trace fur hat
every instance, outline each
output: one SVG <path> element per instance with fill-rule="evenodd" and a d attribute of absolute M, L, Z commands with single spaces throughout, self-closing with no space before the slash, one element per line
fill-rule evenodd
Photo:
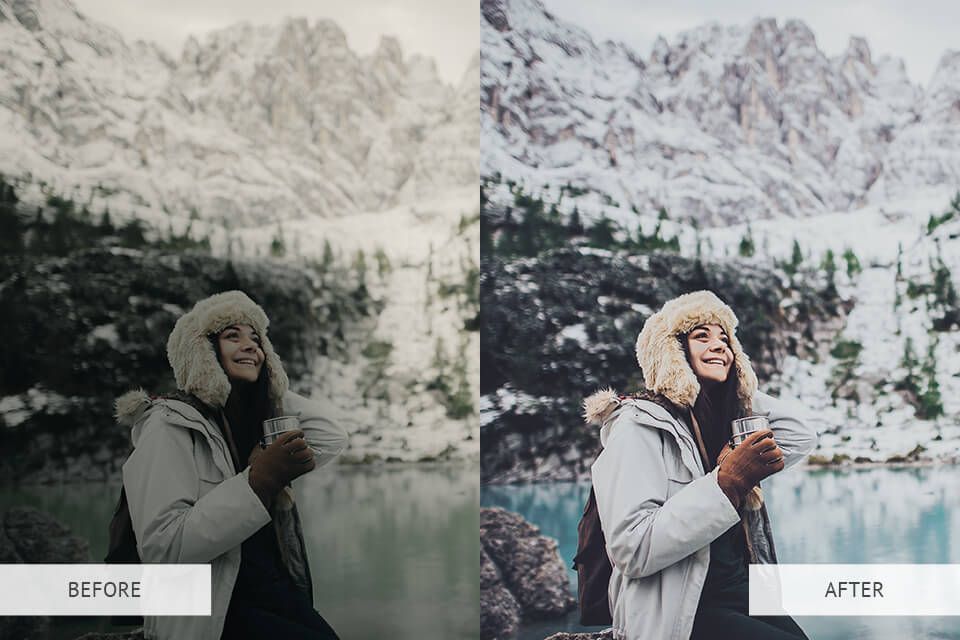
<path fill-rule="evenodd" d="M 191 311 L 179 318 L 167 341 L 167 357 L 173 369 L 178 389 L 194 395 L 211 407 L 224 407 L 231 390 L 231 384 L 221 366 L 209 337 L 234 324 L 244 324 L 252 326 L 261 339 L 261 346 L 265 356 L 264 364 L 269 375 L 269 395 L 274 404 L 279 404 L 288 387 L 288 378 L 267 334 L 269 321 L 263 309 L 242 292 L 234 290 L 213 295 L 196 303 Z"/>
<path fill-rule="evenodd" d="M 734 332 L 739 322 L 732 310 L 710 291 L 697 291 L 682 295 L 665 303 L 661 309 L 646 320 L 636 342 L 636 355 L 641 368 L 645 386 L 652 392 L 661 394 L 678 406 L 692 408 L 700 391 L 700 385 L 686 357 L 678 336 L 687 333 L 697 326 L 708 324 L 718 324 L 724 330 L 729 338 L 734 360 L 733 366 L 738 377 L 738 395 L 740 403 L 747 412 L 751 411 L 752 399 L 758 387 L 757 379 L 749 360 Z"/>

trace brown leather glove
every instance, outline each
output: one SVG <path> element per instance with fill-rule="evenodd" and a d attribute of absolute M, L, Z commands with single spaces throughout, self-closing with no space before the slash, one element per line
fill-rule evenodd
<path fill-rule="evenodd" d="M 250 456 L 249 484 L 266 508 L 270 507 L 273 499 L 280 490 L 294 479 L 313 469 L 315 465 L 313 450 L 305 443 L 303 430 L 296 430 L 282 435 L 264 450 L 256 446 Z"/>
<path fill-rule="evenodd" d="M 783 454 L 773 438 L 773 432 L 768 429 L 752 434 L 733 450 L 727 444 L 718 457 L 718 483 L 736 509 L 741 502 L 748 492 L 762 480 L 784 468 Z"/>

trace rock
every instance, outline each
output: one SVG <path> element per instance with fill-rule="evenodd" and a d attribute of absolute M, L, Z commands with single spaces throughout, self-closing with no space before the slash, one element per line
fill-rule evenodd
<path fill-rule="evenodd" d="M 77 640 L 143 640 L 144 636 L 143 629 L 141 628 L 129 632 L 117 633 L 105 633 L 95 632 L 87 633 L 75 639 Z"/>
<path fill-rule="evenodd" d="M 521 612 L 519 603 L 504 585 L 501 574 L 484 549 L 481 547 L 480 576 L 480 628 L 481 639 L 498 638 L 515 634 L 519 625 Z"/>
<path fill-rule="evenodd" d="M 12 507 L 0 519 L 0 563 L 73 563 L 90 561 L 87 542 L 73 535 L 70 530 L 55 520 L 51 515 L 31 507 Z M 0 617 L 0 638 L 15 638 L 19 640 L 45 639 L 49 637 L 50 618 L 46 616 L 26 617 Z"/>
<path fill-rule="evenodd" d="M 570 633 L 562 632 L 554 634 L 544 640 L 612 640 L 613 638 L 612 629 L 608 629 L 601 632 L 591 633 Z"/>
<path fill-rule="evenodd" d="M 13 507 L 7 511 L 3 518 L 3 529 L 23 563 L 81 563 L 90 561 L 88 544 L 85 540 L 73 535 L 71 531 L 56 520 L 49 514 L 31 507 Z"/>
<path fill-rule="evenodd" d="M 481 513 L 480 535 L 482 547 L 493 566 L 484 569 L 481 556 L 481 620 L 486 616 L 492 627 L 494 619 L 510 623 L 510 603 L 497 589 L 496 571 L 500 574 L 500 583 L 519 605 L 521 619 L 527 621 L 561 616 L 575 606 L 565 566 L 559 555 L 557 541 L 541 535 L 538 528 L 525 521 L 520 515 L 498 508 L 482 508 Z M 493 605 L 492 609 L 484 613 L 484 604 Z M 489 588 L 484 596 L 484 582 Z"/>

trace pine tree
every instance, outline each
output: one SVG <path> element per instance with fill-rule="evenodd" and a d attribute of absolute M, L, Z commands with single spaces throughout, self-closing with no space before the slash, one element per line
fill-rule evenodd
<path fill-rule="evenodd" d="M 353 267 L 357 274 L 358 281 L 361 286 L 365 286 L 367 268 L 365 254 L 362 248 L 357 250 L 354 260 Z"/>
<path fill-rule="evenodd" d="M 803 261 L 803 254 L 799 243 L 797 239 L 794 239 L 790 263 L 791 269 L 791 275 L 797 272 Z"/>
<path fill-rule="evenodd" d="M 742 238 L 739 245 L 738 252 L 741 257 L 752 257 L 755 252 L 755 246 L 750 225 L 748 224 L 746 228 L 746 233 Z"/>
<path fill-rule="evenodd" d="M 282 227 L 278 224 L 277 230 L 270 244 L 270 255 L 276 258 L 283 258 L 286 254 L 286 248 L 283 237 Z"/>
<path fill-rule="evenodd" d="M 579 211 L 577 206 L 575 206 L 570 216 L 567 226 L 570 234 L 576 236 L 584 234 L 584 229 Z"/>
<path fill-rule="evenodd" d="M 614 236 L 614 222 L 608 218 L 603 213 L 590 228 L 588 232 L 589 244 L 594 247 L 607 249 L 615 246 L 616 242 Z"/>
<path fill-rule="evenodd" d="M 836 265 L 834 255 L 832 249 L 828 249 L 821 263 L 821 268 L 826 274 L 827 285 L 825 291 L 826 295 L 833 297 L 837 295 L 835 280 Z"/>
<path fill-rule="evenodd" d="M 908 336 L 905 341 L 904 346 L 904 350 L 900 365 L 906 372 L 903 379 L 896 383 L 895 388 L 909 393 L 916 397 L 919 391 L 919 380 L 916 371 L 918 365 L 918 361 L 914 352 L 912 338 Z"/>
<path fill-rule="evenodd" d="M 859 260 L 853 250 L 849 247 L 844 250 L 843 258 L 846 263 L 847 269 L 847 274 L 850 279 L 854 278 L 858 274 L 862 272 L 862 269 Z"/>
<path fill-rule="evenodd" d="M 391 271 L 391 264 L 389 258 L 382 248 L 378 247 L 375 253 L 375 259 L 377 263 L 378 276 L 382 279 Z"/>
<path fill-rule="evenodd" d="M 334 254 L 330 243 L 328 239 L 324 239 L 324 244 L 321 262 L 322 271 L 325 274 L 329 272 L 334 262 Z"/>
<path fill-rule="evenodd" d="M 927 356 L 921 369 L 925 377 L 925 388 L 923 393 L 919 398 L 919 417 L 923 419 L 933 419 L 942 416 L 944 412 L 936 372 L 936 354 L 937 340 L 930 340 L 928 347 Z"/>

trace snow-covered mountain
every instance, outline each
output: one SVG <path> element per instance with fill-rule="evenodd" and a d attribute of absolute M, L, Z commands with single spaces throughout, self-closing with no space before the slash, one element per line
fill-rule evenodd
<path fill-rule="evenodd" d="M 849 209 L 912 193 L 917 186 L 960 182 L 958 71 L 960 52 L 946 52 L 927 87 L 912 86 L 899 59 L 884 57 L 873 60 L 867 41 L 853 36 L 845 53 L 829 58 L 818 47 L 813 32 L 802 22 L 758 19 L 745 26 L 705 25 L 680 34 L 672 43 L 660 38 L 647 57 L 622 43 L 595 43 L 588 33 L 551 15 L 538 0 L 483 0 L 481 72 L 482 174 L 507 174 L 515 179 L 589 186 L 626 205 L 654 211 L 663 206 L 677 217 L 709 224 L 786 215 L 799 216 Z"/>
<path fill-rule="evenodd" d="M 66 0 L 0 0 L 0 172 L 24 203 L 41 208 L 66 197 L 98 218 L 107 210 L 113 223 L 144 220 L 149 238 L 186 234 L 209 240 L 214 256 L 247 260 L 270 255 L 293 266 L 331 261 L 357 289 L 377 302 L 379 314 L 341 336 L 350 346 L 331 357 L 317 357 L 314 369 L 299 384 L 316 395 L 339 398 L 352 439 L 348 457 L 354 460 L 414 460 L 478 456 L 480 448 L 475 396 L 479 385 L 479 336 L 477 331 L 479 128 L 477 109 L 479 55 L 472 60 L 457 87 L 442 83 L 431 59 L 404 55 L 396 39 L 384 37 L 375 53 L 361 57 L 348 48 L 344 33 L 334 22 L 291 19 L 276 27 L 239 24 L 187 42 L 179 59 L 172 59 L 149 42 L 126 43 L 119 33 L 85 18 Z M 0 398 L 0 405 L 20 411 L 6 423 L 22 421 L 30 394 Z M 327 309 L 327 301 L 313 300 L 314 309 Z"/>
<path fill-rule="evenodd" d="M 362 57 L 349 50 L 344 32 L 330 20 L 289 19 L 278 27 L 239 24 L 187 42 L 178 61 L 168 58 L 155 46 L 141 42 L 127 44 L 117 32 L 84 18 L 67 0 L 0 0 L 0 172 L 11 177 L 29 172 L 64 192 L 75 190 L 97 202 L 106 193 L 113 209 L 146 209 L 185 217 L 195 208 L 202 219 L 244 224 L 309 216 L 334 217 L 361 211 L 384 210 L 450 188 L 476 184 L 477 119 L 462 118 L 465 111 L 476 108 L 477 67 L 467 68 L 458 88 L 441 82 L 433 61 L 419 56 L 405 57 L 396 39 L 384 36 L 374 54 Z"/>
<path fill-rule="evenodd" d="M 492 481 L 572 477 L 596 440 L 574 424 L 555 421 L 561 407 L 577 409 L 570 393 L 587 394 L 607 381 L 591 378 L 621 355 L 609 341 L 627 326 L 636 332 L 666 290 L 691 282 L 721 287 L 749 313 L 770 314 L 780 338 L 762 356 L 761 384 L 772 392 L 801 397 L 822 435 L 815 462 L 903 462 L 960 459 L 960 363 L 960 309 L 953 276 L 960 270 L 960 52 L 946 51 L 927 86 L 911 85 L 899 59 L 872 59 L 867 41 L 853 36 L 844 54 L 830 58 L 821 52 L 810 29 L 801 22 L 758 19 L 745 26 L 706 25 L 680 34 L 672 43 L 660 38 L 647 57 L 621 43 L 595 42 L 589 33 L 550 14 L 537 0 L 484 0 L 481 51 L 481 172 L 484 177 L 483 238 L 503 260 L 483 272 L 491 297 L 525 300 L 539 314 L 515 318 L 517 325 L 544 323 L 545 343 L 563 356 L 538 364 L 570 386 L 560 398 L 521 384 L 523 371 L 502 371 L 481 386 L 482 434 L 500 452 L 484 450 L 484 471 Z M 502 256 L 535 255 L 508 237 L 538 228 L 537 242 L 549 249 L 557 232 L 579 246 L 580 258 L 554 253 L 514 260 Z M 675 274 L 660 268 L 654 281 L 641 269 L 636 292 L 621 291 L 619 278 L 637 278 L 633 265 L 647 264 L 651 245 L 679 253 Z M 591 291 L 600 279 L 597 311 L 579 307 L 570 293 L 558 303 L 547 296 L 562 286 Z M 772 278 L 780 309 L 762 309 L 755 294 L 743 294 L 749 280 Z M 571 272 L 556 261 L 568 263 L 596 259 L 614 274 Z M 611 224 L 620 249 L 594 249 Z M 797 305 L 814 305 L 827 315 L 797 317 Z M 509 357 L 484 351 L 481 358 L 498 364 Z M 691 264 L 707 270 L 703 278 L 691 278 Z M 725 276 L 740 271 L 743 287 Z M 632 340 L 623 339 L 623 353 L 630 355 Z M 504 273 L 524 279 L 512 286 Z"/>

